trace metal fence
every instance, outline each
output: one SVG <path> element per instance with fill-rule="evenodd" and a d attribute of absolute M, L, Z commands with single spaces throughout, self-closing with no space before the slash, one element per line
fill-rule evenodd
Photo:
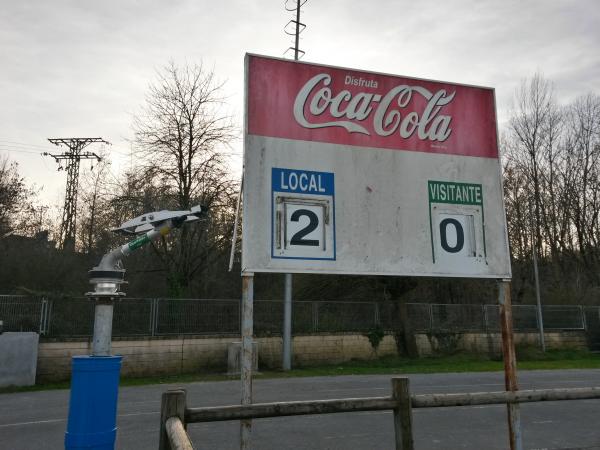
<path fill-rule="evenodd" d="M 196 299 L 146 299 L 126 298 L 115 303 L 113 323 L 113 336 L 147 336 L 221 334 L 240 335 L 241 305 L 240 300 Z M 4 323 L 4 331 L 35 331 L 46 337 L 85 337 L 93 334 L 94 303 L 86 298 L 37 298 L 22 296 L 0 296 L 0 318 Z M 398 328 L 400 313 L 398 302 L 298 301 L 293 303 L 293 333 L 300 334 L 327 332 L 364 332 L 377 328 L 393 330 Z M 411 303 L 406 306 L 409 319 L 414 331 L 437 332 L 499 331 L 499 310 L 497 305 Z M 590 330 L 600 332 L 600 307 L 566 306 L 543 306 L 544 329 L 549 330 Z M 257 335 L 280 335 L 282 329 L 283 301 L 255 300 L 254 305 L 254 327 Z M 514 330 L 531 331 L 538 328 L 536 309 L 535 305 L 513 305 Z"/>

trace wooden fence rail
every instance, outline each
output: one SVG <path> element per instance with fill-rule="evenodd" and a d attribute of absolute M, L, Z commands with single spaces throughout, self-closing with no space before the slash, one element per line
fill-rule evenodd
<path fill-rule="evenodd" d="M 534 402 L 591 399 L 600 399 L 600 387 L 488 392 L 447 394 L 410 394 L 408 377 L 392 378 L 392 395 L 387 397 L 353 398 L 329 400 L 282 402 L 212 407 L 187 408 L 185 398 L 185 390 L 166 391 L 163 395 L 161 413 L 161 429 L 159 450 L 194 449 L 185 430 L 186 425 L 191 423 L 255 419 L 274 417 L 386 410 L 394 411 L 394 425 L 396 450 L 413 450 L 412 408 L 450 407 L 495 404 L 508 404 Z M 170 421 L 173 416 L 176 420 Z"/>

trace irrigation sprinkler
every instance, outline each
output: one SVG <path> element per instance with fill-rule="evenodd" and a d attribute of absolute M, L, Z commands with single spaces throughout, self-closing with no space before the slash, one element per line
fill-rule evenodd
<path fill-rule="evenodd" d="M 70 450 L 80 449 L 113 450 L 116 437 L 116 418 L 119 378 L 122 357 L 111 355 L 112 322 L 114 301 L 126 295 L 119 290 L 124 282 L 125 271 L 122 260 L 136 250 L 154 241 L 189 222 L 197 221 L 205 211 L 203 207 L 197 206 L 185 211 L 160 211 L 147 213 L 127 221 L 117 228 L 110 231 L 136 237 L 133 240 L 105 254 L 97 266 L 89 271 L 90 283 L 95 289 L 85 295 L 95 301 L 94 327 L 91 356 L 76 356 L 72 358 L 72 367 L 71 390 L 68 421 L 65 436 L 65 449 Z"/>

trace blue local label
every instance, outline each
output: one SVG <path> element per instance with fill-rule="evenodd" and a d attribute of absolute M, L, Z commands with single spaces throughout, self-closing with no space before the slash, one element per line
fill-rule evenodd
<path fill-rule="evenodd" d="M 334 174 L 327 172 L 318 172 L 294 169 L 276 168 L 272 168 L 272 185 L 273 191 L 297 193 L 301 193 L 327 195 L 334 195 Z"/>

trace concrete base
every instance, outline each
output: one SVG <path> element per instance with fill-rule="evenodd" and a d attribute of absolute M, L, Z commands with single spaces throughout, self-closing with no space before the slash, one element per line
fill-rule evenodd
<path fill-rule="evenodd" d="M 35 384 L 37 364 L 39 335 L 34 332 L 5 332 L 0 335 L 0 387 L 15 386 L 30 386 Z"/>
<path fill-rule="evenodd" d="M 241 350 L 242 342 L 233 342 L 227 345 L 228 354 L 227 365 L 228 369 L 227 371 L 227 375 L 239 375 L 241 372 Z M 258 370 L 258 345 L 255 341 L 252 344 L 253 355 L 252 366 L 252 371 L 256 373 Z"/>

